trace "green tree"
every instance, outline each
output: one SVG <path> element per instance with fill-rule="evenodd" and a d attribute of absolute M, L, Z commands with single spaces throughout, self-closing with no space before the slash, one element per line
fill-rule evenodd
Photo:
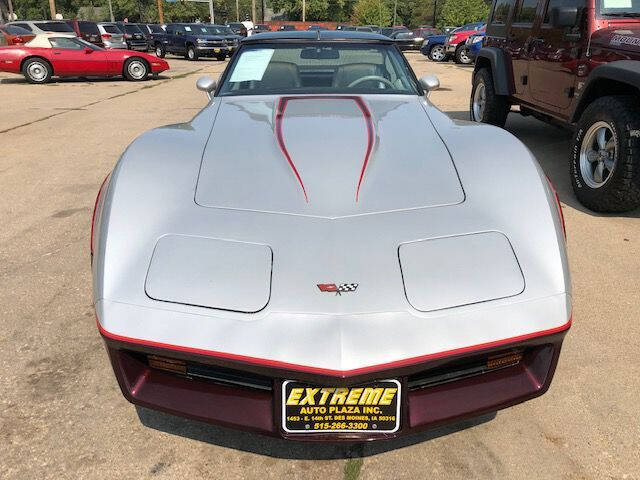
<path fill-rule="evenodd" d="M 352 23 L 359 25 L 373 25 L 386 26 L 390 25 L 392 19 L 392 15 L 384 0 L 358 0 L 354 6 L 352 17 Z"/>
<path fill-rule="evenodd" d="M 489 12 L 489 7 L 484 0 L 444 0 L 443 6 L 437 20 L 438 27 L 461 25 L 468 23 L 486 20 Z"/>

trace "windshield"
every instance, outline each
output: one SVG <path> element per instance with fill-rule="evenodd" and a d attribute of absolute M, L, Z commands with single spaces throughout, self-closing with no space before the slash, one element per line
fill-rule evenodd
<path fill-rule="evenodd" d="M 233 31 L 228 27 L 212 26 L 199 26 L 197 31 L 203 33 L 210 35 L 233 35 Z"/>
<path fill-rule="evenodd" d="M 597 4 L 600 15 L 608 16 L 635 17 L 640 17 L 640 0 L 597 0 Z"/>
<path fill-rule="evenodd" d="M 43 22 L 41 23 L 36 23 L 36 26 L 42 30 L 48 32 L 70 33 L 74 33 L 74 30 L 64 22 Z"/>
<path fill-rule="evenodd" d="M 142 32 L 137 25 L 129 24 L 125 24 L 124 27 L 126 33 L 133 34 L 138 33 L 142 33 Z"/>
<path fill-rule="evenodd" d="M 122 34 L 121 30 L 115 25 L 113 24 L 103 24 L 101 25 L 105 32 L 111 34 Z"/>
<path fill-rule="evenodd" d="M 21 27 L 13 25 L 6 25 L 2 27 L 8 34 L 15 35 L 31 35 L 31 32 Z"/>
<path fill-rule="evenodd" d="M 420 90 L 412 73 L 402 55 L 394 46 L 382 44 L 365 44 L 317 43 L 311 44 L 274 44 L 248 45 L 242 48 L 225 75 L 217 95 L 302 94 L 417 94 Z"/>

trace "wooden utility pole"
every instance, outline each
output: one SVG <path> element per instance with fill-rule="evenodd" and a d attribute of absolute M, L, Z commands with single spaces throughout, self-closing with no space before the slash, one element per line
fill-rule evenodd
<path fill-rule="evenodd" d="M 11 21 L 15 20 L 14 15 L 13 9 L 12 0 L 8 0 L 9 17 L 9 21 Z"/>
<path fill-rule="evenodd" d="M 113 13 L 112 0 L 108 0 L 109 11 L 110 15 L 110 21 L 113 22 L 115 21 L 114 15 Z"/>
<path fill-rule="evenodd" d="M 236 0 L 236 22 L 237 22 L 241 21 L 239 19 L 239 0 Z"/>
<path fill-rule="evenodd" d="M 437 4 L 437 0 L 434 0 L 434 5 L 433 18 L 432 25 L 435 29 L 436 25 L 436 14 Z"/>
<path fill-rule="evenodd" d="M 157 0 L 157 5 L 159 22 L 161 24 L 165 23 L 164 22 L 163 4 L 163 0 Z M 109 0 L 109 4 L 111 8 L 111 0 Z M 112 22 L 113 20 L 113 14 L 111 14 L 112 16 Z"/>
<path fill-rule="evenodd" d="M 50 12 L 52 21 L 53 20 L 55 20 L 56 16 L 56 9 L 55 0 L 49 0 Z"/>
<path fill-rule="evenodd" d="M 306 0 L 302 0 L 302 22 L 305 22 L 306 20 Z"/>
<path fill-rule="evenodd" d="M 256 0 L 252 0 L 252 21 L 254 24 L 254 26 L 257 22 L 256 4 Z"/>

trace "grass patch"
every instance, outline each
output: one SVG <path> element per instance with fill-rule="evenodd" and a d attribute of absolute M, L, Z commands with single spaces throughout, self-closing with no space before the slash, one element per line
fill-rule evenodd
<path fill-rule="evenodd" d="M 350 459 L 346 462 L 343 470 L 344 474 L 344 480 L 355 480 L 359 477 L 363 463 L 363 458 L 356 458 L 354 459 Z"/>

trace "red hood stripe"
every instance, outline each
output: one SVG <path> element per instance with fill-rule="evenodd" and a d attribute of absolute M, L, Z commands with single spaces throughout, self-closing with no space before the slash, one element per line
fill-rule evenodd
<path fill-rule="evenodd" d="M 309 199 L 302 179 L 286 147 L 283 135 L 282 126 L 285 111 L 287 105 L 290 100 L 349 100 L 354 101 L 363 115 L 367 132 L 367 145 L 359 179 L 357 184 L 355 200 L 357 202 L 359 198 L 359 193 L 366 169 L 373 149 L 375 136 L 374 130 L 374 126 L 371 113 L 362 98 L 358 96 L 292 96 L 288 97 L 281 97 L 276 108 L 276 113 L 274 126 L 276 138 L 279 146 L 298 180 L 304 194 L 307 204 Z"/>

